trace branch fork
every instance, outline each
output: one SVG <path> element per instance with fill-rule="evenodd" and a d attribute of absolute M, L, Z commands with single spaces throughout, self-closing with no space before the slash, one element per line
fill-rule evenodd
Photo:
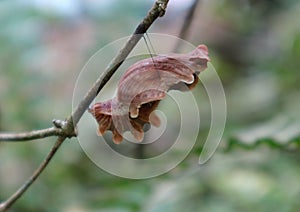
<path fill-rule="evenodd" d="M 76 126 L 80 119 L 91 103 L 104 86 L 110 79 L 120 66 L 141 38 L 141 36 L 135 36 L 144 34 L 158 17 L 162 17 L 165 13 L 167 5 L 169 0 L 157 0 L 154 5 L 137 27 L 132 35 L 123 48 L 119 52 L 106 69 L 104 74 L 97 80 L 86 94 L 72 114 L 64 121 L 60 120 L 53 120 L 54 127 L 44 129 L 25 133 L 12 133 L 0 134 L 0 141 L 24 141 L 43 138 L 51 136 L 58 136 L 58 137 L 54 145 L 44 160 L 32 175 L 19 189 L 6 200 L 0 203 L 0 211 L 6 211 L 23 195 L 39 176 L 46 167 L 57 151 L 66 138 L 77 137 Z"/>

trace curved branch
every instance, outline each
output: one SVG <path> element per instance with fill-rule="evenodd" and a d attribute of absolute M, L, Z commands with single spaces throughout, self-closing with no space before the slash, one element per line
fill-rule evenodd
<path fill-rule="evenodd" d="M 60 136 L 64 134 L 62 130 L 58 128 L 54 127 L 50 127 L 45 129 L 37 130 L 29 132 L 19 133 L 0 133 L 0 142 L 3 141 L 16 141 L 21 142 L 30 140 L 39 139 L 51 136 Z"/>
<path fill-rule="evenodd" d="M 59 137 L 44 161 L 33 174 L 12 196 L 2 203 L 0 205 L 0 211 L 4 211 L 8 209 L 13 205 L 15 201 L 21 197 L 24 193 L 32 184 L 42 172 L 46 167 L 57 151 L 66 138 L 67 137 L 71 137 L 76 135 L 74 126 L 78 123 L 83 114 L 87 109 L 90 104 L 97 95 L 127 57 L 143 35 L 157 18 L 163 16 L 164 14 L 169 0 L 157 0 L 147 15 L 137 27 L 132 35 L 125 45 L 104 72 L 94 84 L 87 93 L 74 111 L 67 119 L 63 124 L 58 126 L 57 129 L 61 129 L 64 136 Z"/>
<path fill-rule="evenodd" d="M 25 192 L 34 182 L 42 172 L 47 166 L 50 161 L 53 157 L 60 146 L 66 138 L 67 137 L 58 137 L 58 138 L 43 162 L 40 165 L 28 180 L 11 196 L 4 202 L 0 204 L 0 211 L 4 211 L 8 209 L 13 205 L 15 201 L 19 199 Z"/>

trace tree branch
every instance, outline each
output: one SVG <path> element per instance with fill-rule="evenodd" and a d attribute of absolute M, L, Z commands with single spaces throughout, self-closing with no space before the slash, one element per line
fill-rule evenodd
<path fill-rule="evenodd" d="M 8 209 L 13 205 L 15 201 L 19 199 L 25 192 L 34 182 L 42 172 L 47 166 L 53 157 L 60 146 L 66 138 L 67 137 L 58 137 L 58 138 L 43 162 L 40 165 L 28 180 L 11 196 L 4 202 L 0 204 L 0 211 L 4 211 Z"/>
<path fill-rule="evenodd" d="M 44 161 L 27 181 L 9 198 L 4 202 L 0 204 L 0 211 L 4 211 L 10 208 L 16 200 L 20 198 L 24 193 L 32 184 L 42 172 L 46 167 L 58 149 L 67 137 L 71 137 L 75 135 L 75 127 L 84 113 L 87 109 L 90 104 L 94 99 L 127 57 L 143 35 L 158 17 L 162 17 L 165 13 L 166 8 L 169 0 L 157 0 L 147 15 L 137 27 L 132 35 L 126 43 L 124 47 L 120 50 L 116 57 L 112 60 L 111 64 L 107 67 L 104 73 L 97 80 L 84 97 L 79 104 L 72 114 L 69 116 L 65 122 L 54 122 L 56 127 L 61 130 L 62 136 L 59 137 Z M 32 135 L 38 136 L 38 132 L 44 132 L 44 135 L 48 135 L 45 131 L 49 130 L 53 133 L 53 129 L 50 128 L 42 130 L 30 132 L 32 137 L 36 138 Z M 23 138 L 29 137 L 27 133 L 22 133 Z M 14 137 L 10 133 L 11 138 Z M 15 134 L 14 138 L 18 137 Z"/>
<path fill-rule="evenodd" d="M 58 128 L 54 127 L 50 127 L 45 129 L 37 130 L 29 132 L 19 133 L 1 133 L 0 136 L 0 142 L 3 141 L 12 141 L 10 142 L 16 141 L 21 142 L 30 140 L 39 139 L 51 136 L 61 136 L 64 134 L 62 130 Z"/>
<path fill-rule="evenodd" d="M 29 131 L 31 132 L 15 133 L 0 133 L 0 142 L 6 141 L 13 142 L 23 142 L 32 140 L 37 139 L 39 139 L 52 136 L 62 136 L 70 138 L 73 137 L 77 136 L 75 132 L 73 131 L 66 131 L 65 127 L 66 123 L 66 121 L 64 121 L 55 119 L 51 122 L 54 124 L 54 127 L 51 127 L 39 130 Z"/>

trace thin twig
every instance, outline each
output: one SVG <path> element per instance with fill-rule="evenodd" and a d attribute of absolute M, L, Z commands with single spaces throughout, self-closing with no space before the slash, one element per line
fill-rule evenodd
<path fill-rule="evenodd" d="M 32 131 L 31 132 L 17 133 L 1 133 L 0 136 L 0 142 L 3 141 L 12 141 L 10 142 L 16 141 L 20 142 L 37 139 L 43 138 L 51 136 L 61 136 L 64 134 L 62 130 L 58 128 L 54 127 L 50 127 L 45 129 Z"/>
<path fill-rule="evenodd" d="M 45 159 L 35 171 L 32 175 L 17 191 L 4 202 L 0 204 L 0 211 L 4 211 L 8 209 L 13 205 L 15 201 L 19 199 L 24 193 L 33 183 L 47 166 L 50 161 L 53 157 L 60 146 L 66 138 L 67 137 L 58 137 L 54 145 L 48 154 Z"/>
<path fill-rule="evenodd" d="M 157 18 L 163 16 L 169 0 L 157 0 L 147 15 L 137 27 L 132 35 L 125 45 L 111 63 L 106 69 L 104 73 L 98 79 L 86 94 L 72 114 L 72 115 L 68 117 L 64 125 L 61 126 L 63 134 L 68 136 L 60 136 L 53 147 L 43 163 L 40 166 L 29 179 L 26 183 L 25 183 L 9 198 L 4 202 L 0 204 L 0 212 L 9 209 L 17 199 L 19 199 L 24 193 L 32 184 L 42 172 L 46 167 L 60 146 L 67 137 L 75 134 L 75 127 L 86 110 L 95 97 L 109 80 L 133 49 L 143 35 Z"/>
<path fill-rule="evenodd" d="M 179 34 L 179 38 L 183 39 L 185 40 L 188 34 L 188 31 L 191 25 L 192 21 L 194 17 L 195 12 L 198 5 L 201 0 L 194 0 L 192 4 L 189 8 L 187 12 L 186 16 L 183 23 Z M 177 42 L 176 47 L 175 45 L 174 51 L 176 52 L 180 49 L 181 45 L 182 42 Z"/>

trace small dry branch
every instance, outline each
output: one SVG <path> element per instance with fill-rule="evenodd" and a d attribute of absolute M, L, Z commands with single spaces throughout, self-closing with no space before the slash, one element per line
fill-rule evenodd
<path fill-rule="evenodd" d="M 59 136 L 45 159 L 28 180 L 9 198 L 0 204 L 0 211 L 6 211 L 20 198 L 39 176 L 46 167 L 66 138 L 76 136 L 75 127 L 90 104 L 120 66 L 144 34 L 158 17 L 162 17 L 165 13 L 166 8 L 169 0 L 157 0 L 146 16 L 139 24 L 130 38 L 119 52 L 117 56 L 113 59 L 111 63 L 97 80 L 84 97 L 71 115 L 64 121 L 56 120 L 54 123 L 55 127 L 25 133 L 13 134 L 0 134 L 0 142 L 7 141 L 26 141 L 34 139 L 44 138 L 50 136 Z"/>

